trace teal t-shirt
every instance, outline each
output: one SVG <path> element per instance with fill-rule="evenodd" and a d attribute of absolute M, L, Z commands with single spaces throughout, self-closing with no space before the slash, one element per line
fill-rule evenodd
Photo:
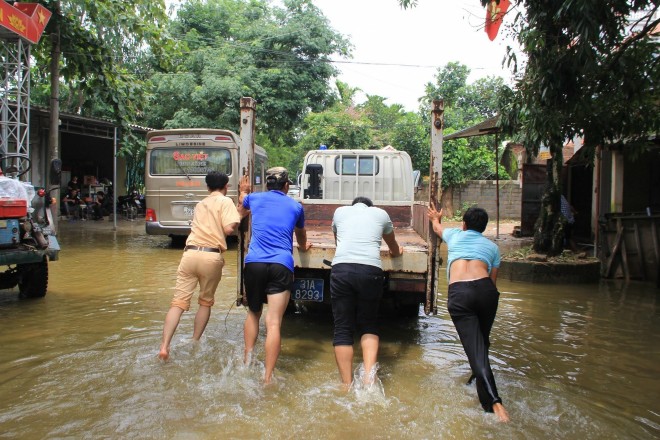
<path fill-rule="evenodd" d="M 447 277 L 449 281 L 450 269 L 452 262 L 458 259 L 473 260 L 479 260 L 487 264 L 489 274 L 492 268 L 499 268 L 500 264 L 500 254 L 498 246 L 490 240 L 486 238 L 479 232 L 472 230 L 468 230 L 464 231 L 458 228 L 448 228 L 443 231 L 442 238 L 448 247 Z"/>

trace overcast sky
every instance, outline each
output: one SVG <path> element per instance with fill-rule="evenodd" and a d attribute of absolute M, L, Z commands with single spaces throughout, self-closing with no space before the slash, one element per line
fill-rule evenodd
<path fill-rule="evenodd" d="M 504 40 L 502 31 L 494 41 L 489 40 L 483 28 L 485 20 L 485 11 L 478 0 L 419 0 L 416 8 L 405 10 L 401 9 L 397 0 L 313 0 L 330 22 L 334 29 L 348 37 L 354 46 L 353 57 L 348 63 L 335 64 L 342 72 L 340 79 L 353 87 L 358 87 L 368 94 L 388 97 L 387 104 L 402 104 L 407 110 L 414 111 L 418 109 L 417 99 L 423 95 L 425 84 L 433 80 L 438 67 L 442 67 L 454 60 L 471 67 L 469 82 L 490 75 L 502 76 L 508 83 L 511 74 L 501 65 L 508 41 Z"/>

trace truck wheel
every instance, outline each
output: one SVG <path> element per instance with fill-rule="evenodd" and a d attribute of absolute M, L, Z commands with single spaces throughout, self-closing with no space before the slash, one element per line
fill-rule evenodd
<path fill-rule="evenodd" d="M 37 298 L 46 296 L 48 281 L 48 264 L 46 258 L 42 262 L 36 263 L 28 263 L 18 265 L 19 279 L 18 285 L 19 289 L 19 296 L 22 298 Z"/>

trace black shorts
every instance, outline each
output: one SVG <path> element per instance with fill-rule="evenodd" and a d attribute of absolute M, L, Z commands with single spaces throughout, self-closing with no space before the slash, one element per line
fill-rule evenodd
<path fill-rule="evenodd" d="M 285 291 L 291 291 L 294 279 L 293 274 L 286 266 L 276 263 L 246 263 L 244 270 L 244 283 L 247 299 L 249 309 L 256 313 L 261 311 L 263 304 L 267 302 L 267 295 L 281 293 Z"/>
<path fill-rule="evenodd" d="M 379 268 L 371 265 L 355 264 L 337 264 L 332 266 L 330 283 L 332 308 L 334 320 L 334 332 L 333 345 L 353 345 L 355 333 L 360 338 L 365 334 L 379 335 L 378 326 L 378 314 L 380 302 L 384 289 L 384 272 Z"/>

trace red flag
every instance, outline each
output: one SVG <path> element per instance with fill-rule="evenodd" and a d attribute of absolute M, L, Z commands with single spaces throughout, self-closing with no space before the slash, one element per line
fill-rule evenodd
<path fill-rule="evenodd" d="M 491 0 L 487 7 L 487 11 L 485 25 L 485 30 L 490 40 L 492 41 L 496 38 L 499 28 L 502 23 L 504 14 L 505 14 L 510 4 L 510 0 L 499 0 L 499 2 L 495 0 Z"/>
<path fill-rule="evenodd" d="M 15 3 L 11 5 L 5 1 L 0 0 L 0 35 L 9 30 L 11 35 L 16 34 L 31 43 L 37 43 L 40 39 L 45 28 L 51 16 L 51 12 L 42 5 L 35 3 Z"/>

